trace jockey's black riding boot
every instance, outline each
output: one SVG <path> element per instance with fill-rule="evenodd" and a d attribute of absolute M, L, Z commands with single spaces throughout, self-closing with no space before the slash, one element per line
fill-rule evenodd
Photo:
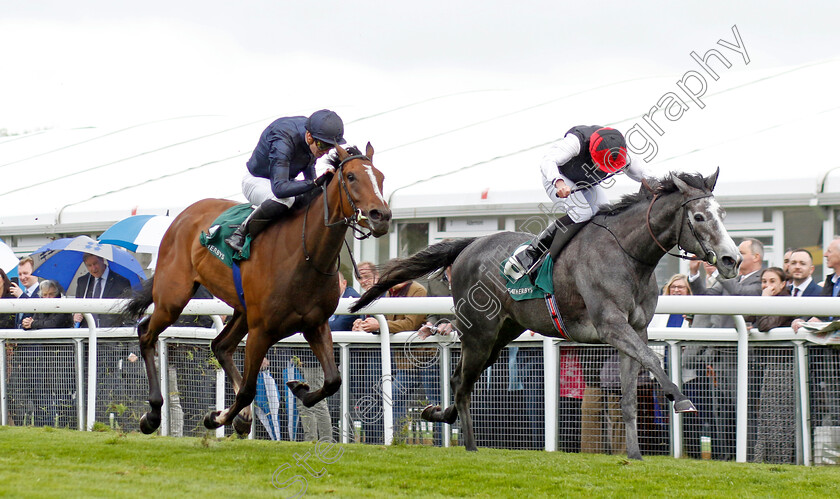
<path fill-rule="evenodd" d="M 528 275 L 530 281 L 534 283 L 541 262 L 545 254 L 550 253 L 555 260 L 563 247 L 586 222 L 576 223 L 567 215 L 564 216 L 556 220 L 540 233 L 530 245 L 512 256 L 505 267 L 505 274 L 516 280 L 523 274 Z"/>
<path fill-rule="evenodd" d="M 268 199 L 260 204 L 246 219 L 243 223 L 238 226 L 234 233 L 225 240 L 227 244 L 237 251 L 242 251 L 247 235 L 251 235 L 252 240 L 262 231 L 267 227 L 277 218 L 290 209 L 287 206 L 273 199 Z"/>

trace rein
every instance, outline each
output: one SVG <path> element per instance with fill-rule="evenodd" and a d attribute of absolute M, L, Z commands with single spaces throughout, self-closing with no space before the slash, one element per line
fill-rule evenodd
<path fill-rule="evenodd" d="M 366 219 L 361 210 L 357 208 L 350 194 L 343 175 L 342 166 L 351 160 L 362 159 L 371 160 L 365 155 L 350 155 L 341 161 L 334 171 L 338 174 L 340 188 L 344 195 L 339 197 L 339 209 L 343 208 L 345 196 L 353 212 L 353 216 L 345 217 L 333 223 L 329 223 L 329 206 L 327 198 L 327 181 L 321 186 L 324 202 L 324 226 L 328 228 L 340 225 L 344 225 L 354 230 L 354 239 L 363 240 L 372 235 L 372 231 L 365 232 L 358 224 Z M 311 203 L 306 206 L 306 212 L 303 220 L 302 235 L 302 242 L 305 259 L 318 272 L 324 275 L 331 276 L 336 274 L 340 268 L 340 251 L 335 270 L 331 272 L 324 272 L 313 265 L 306 244 L 306 224 Z M 357 264 L 351 249 L 346 239 L 344 239 L 354 270 L 356 277 L 361 280 Z"/>

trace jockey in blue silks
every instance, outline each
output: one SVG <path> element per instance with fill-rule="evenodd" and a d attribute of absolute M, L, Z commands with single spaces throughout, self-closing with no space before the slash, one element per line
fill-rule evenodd
<path fill-rule="evenodd" d="M 345 144 L 343 120 L 334 112 L 325 109 L 317 111 L 308 117 L 302 116 L 278 118 L 264 130 L 254 151 L 247 164 L 248 171 L 242 181 L 243 192 L 248 201 L 258 206 L 225 242 L 240 252 L 248 234 L 253 238 L 273 221 L 290 209 L 296 198 L 323 184 L 328 174 L 316 178 L 315 162 L 336 145 Z M 302 171 L 305 180 L 295 180 Z"/>
<path fill-rule="evenodd" d="M 613 128 L 597 126 L 575 126 L 569 130 L 563 138 L 552 146 L 541 161 L 540 166 L 544 187 L 556 210 L 566 214 L 553 222 L 533 240 L 529 246 L 519 249 L 504 265 L 504 274 L 514 281 L 527 274 L 533 283 L 543 257 L 550 249 L 552 257 L 556 259 L 565 244 L 596 214 L 600 207 L 608 202 L 606 192 L 600 183 L 623 170 L 632 179 L 641 182 L 645 175 L 642 161 L 637 157 L 629 157 L 624 136 Z"/>

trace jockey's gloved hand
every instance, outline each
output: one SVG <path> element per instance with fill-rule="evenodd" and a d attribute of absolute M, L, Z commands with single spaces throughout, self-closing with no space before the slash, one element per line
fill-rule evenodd
<path fill-rule="evenodd" d="M 332 171 L 328 171 L 316 178 L 314 182 L 317 187 L 320 187 L 327 183 L 332 177 L 333 176 L 333 172 Z"/>

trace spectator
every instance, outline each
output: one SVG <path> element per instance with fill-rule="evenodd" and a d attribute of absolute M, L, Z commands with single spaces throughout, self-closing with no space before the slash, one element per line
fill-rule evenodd
<path fill-rule="evenodd" d="M 349 381 L 353 408 L 354 433 L 352 439 L 361 442 L 381 444 L 384 440 L 383 435 L 383 397 L 382 386 L 383 382 L 381 368 L 382 362 L 381 351 L 378 345 L 371 345 L 368 347 L 362 346 L 351 350 L 351 376 Z M 379 274 L 375 264 L 368 261 L 358 263 L 359 281 L 360 289 L 364 292 L 378 282 Z M 360 319 L 354 318 L 349 330 L 355 330 L 353 326 Z M 350 318 L 355 316 L 342 316 Z"/>
<path fill-rule="evenodd" d="M 688 279 L 684 274 L 676 274 L 671 277 L 663 288 L 663 296 L 686 296 L 692 294 Z M 649 327 L 690 327 L 692 317 L 681 314 L 672 314 L 668 315 L 662 314 L 655 314 Z"/>
<path fill-rule="evenodd" d="M 432 375 L 428 366 L 421 366 L 419 372 L 412 351 L 406 356 L 406 349 L 394 346 L 392 351 L 394 379 L 393 388 L 395 434 L 399 434 L 402 426 L 411 423 L 406 420 L 409 405 L 421 409 L 430 403 L 439 403 L 439 389 L 432 393 L 419 393 L 428 385 L 440 386 L 437 379 L 425 379 Z M 417 331 L 424 325 L 426 317 L 424 314 L 394 314 L 386 316 L 390 334 L 408 331 Z M 387 293 L 387 297 L 423 297 L 427 295 L 426 289 L 418 283 L 413 281 L 407 281 L 390 288 Z M 354 320 L 353 330 L 374 333 L 379 333 L 379 323 L 374 317 Z"/>
<path fill-rule="evenodd" d="M 766 347 L 760 349 L 763 373 L 759 397 L 755 451 L 755 462 L 786 463 L 793 463 L 795 458 L 795 444 L 796 436 L 795 413 L 796 403 L 794 389 L 795 383 L 793 357 L 789 348 L 785 349 Z M 770 267 L 761 273 L 762 296 L 790 296 L 786 283 L 789 277 L 779 267 Z M 794 317 L 774 316 L 759 316 L 754 319 L 759 331 L 765 332 L 775 328 L 789 326 Z M 794 271 L 804 269 L 804 254 L 796 249 L 790 257 L 790 268 Z M 802 281 L 801 277 L 792 279 L 795 286 L 797 280 Z"/>
<path fill-rule="evenodd" d="M 124 277 L 111 270 L 104 258 L 91 254 L 86 254 L 83 259 L 88 273 L 77 278 L 75 298 L 118 298 L 130 290 L 130 282 Z M 121 325 L 118 315 L 109 314 L 101 316 L 94 314 L 98 327 L 116 327 Z M 83 319 L 82 314 L 78 313 L 74 315 L 74 323 L 81 323 Z"/>
<path fill-rule="evenodd" d="M 23 287 L 22 288 L 15 282 L 11 282 L 11 293 L 17 298 L 38 298 L 38 278 L 32 274 L 34 267 L 34 261 L 30 256 L 22 257 L 18 265 L 18 280 Z M 18 313 L 16 316 L 16 328 L 21 328 L 23 318 L 32 317 L 32 313 Z"/>
<path fill-rule="evenodd" d="M 790 248 L 785 251 L 783 258 L 783 267 L 782 267 L 786 275 L 790 277 L 790 258 L 793 251 L 794 250 Z"/>
<path fill-rule="evenodd" d="M 730 460 L 735 457 L 735 433 L 736 419 L 735 410 L 736 388 L 737 352 L 734 347 L 720 347 L 710 346 L 702 352 L 702 360 L 711 379 L 714 412 L 713 439 L 713 457 L 717 459 Z M 761 294 L 761 286 L 760 271 L 764 255 L 763 243 L 755 239 L 746 237 L 739 245 L 739 250 L 743 259 L 739 269 L 738 279 L 723 280 L 718 277 L 711 286 L 707 286 L 706 280 L 700 277 L 700 261 L 691 261 L 689 279 L 692 292 L 696 295 L 739 296 L 757 296 Z M 711 315 L 708 326 L 695 319 L 693 327 L 734 328 L 734 318 L 729 315 Z M 753 401 L 757 398 L 760 379 L 751 379 L 749 385 L 755 392 L 750 394 Z M 750 369 L 751 377 L 762 371 L 752 358 Z M 755 412 L 755 404 L 749 404 L 751 414 Z"/>
<path fill-rule="evenodd" d="M 328 323 L 331 331 L 348 331 L 352 330 L 353 324 L 356 316 L 352 315 L 337 315 L 333 314 L 329 319 Z M 340 292 L 342 298 L 354 297 L 358 298 L 360 295 L 353 287 L 349 287 L 346 279 L 342 273 L 338 274 Z"/>
<path fill-rule="evenodd" d="M 5 272 L 0 268 L 0 299 L 15 298 L 11 291 L 12 285 L 11 281 Z M 0 314 L 0 329 L 14 329 L 16 326 L 16 315 L 11 313 L 9 314 Z"/>
<path fill-rule="evenodd" d="M 809 351 L 809 363 L 811 375 L 811 385 L 817 389 L 812 401 L 814 408 L 812 417 L 816 425 L 825 426 L 834 426 L 840 424 L 840 351 L 835 348 L 827 347 L 811 347 Z M 840 238 L 835 237 L 827 246 L 824 252 L 826 263 L 826 268 L 834 271 L 827 276 L 823 284 L 821 296 L 832 297 L 840 297 Z M 827 320 L 836 320 L 838 317 L 811 317 L 807 322 L 819 322 Z M 792 323 L 792 328 L 798 332 L 805 320 L 796 318 Z"/>
<path fill-rule="evenodd" d="M 44 329 L 67 328 L 73 327 L 73 318 L 72 314 L 64 313 L 53 313 L 37 312 L 31 317 L 23 318 L 21 326 L 23 329 L 30 330 Z M 39 293 L 41 298 L 63 298 L 63 291 L 57 282 L 50 280 L 45 280 L 39 284 Z"/>
<path fill-rule="evenodd" d="M 823 290 L 817 283 L 813 281 L 812 276 L 815 269 L 811 253 L 807 250 L 800 248 L 792 251 L 789 258 L 788 265 L 789 270 L 784 271 L 789 278 L 791 284 L 790 291 L 790 296 L 820 296 Z"/>

